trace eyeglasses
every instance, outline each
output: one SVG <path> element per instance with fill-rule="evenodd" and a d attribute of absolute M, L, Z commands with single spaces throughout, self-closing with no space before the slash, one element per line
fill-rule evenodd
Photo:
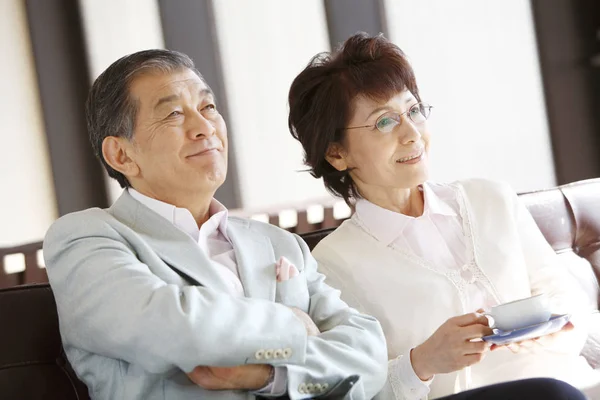
<path fill-rule="evenodd" d="M 379 130 L 382 133 L 390 133 L 394 128 L 402 123 L 402 117 L 405 113 L 411 121 L 416 124 L 422 124 L 428 119 L 431 113 L 432 106 L 426 103 L 420 102 L 410 107 L 410 109 L 403 113 L 398 113 L 393 111 L 387 112 L 382 115 L 377 119 L 376 123 L 372 125 L 358 126 L 345 128 L 345 129 L 372 128 Z"/>

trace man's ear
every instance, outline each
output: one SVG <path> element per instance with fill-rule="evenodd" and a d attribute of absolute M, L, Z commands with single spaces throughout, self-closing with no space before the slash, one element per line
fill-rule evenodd
<path fill-rule="evenodd" d="M 328 147 L 326 153 L 325 158 L 336 170 L 340 171 L 344 171 L 348 169 L 346 157 L 346 153 L 343 147 L 338 143 L 331 143 Z"/>
<path fill-rule="evenodd" d="M 127 177 L 134 177 L 140 174 L 140 168 L 132 156 L 134 152 L 132 143 L 127 138 L 112 136 L 107 136 L 102 143 L 102 154 L 107 164 L 115 170 L 121 173 Z"/>

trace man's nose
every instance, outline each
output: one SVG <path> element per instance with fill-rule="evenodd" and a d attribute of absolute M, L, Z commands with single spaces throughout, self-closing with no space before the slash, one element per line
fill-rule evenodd
<path fill-rule="evenodd" d="M 214 124 L 210 120 L 206 118 L 199 112 L 194 112 L 189 120 L 189 124 L 188 131 L 192 139 L 195 139 L 203 137 L 208 137 L 213 136 L 216 132 L 216 128 Z"/>

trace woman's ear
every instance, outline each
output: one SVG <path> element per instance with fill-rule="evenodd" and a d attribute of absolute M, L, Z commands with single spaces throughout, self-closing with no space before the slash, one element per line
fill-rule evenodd
<path fill-rule="evenodd" d="M 344 171 L 348 169 L 346 158 L 346 153 L 344 149 L 341 144 L 337 143 L 331 143 L 328 147 L 326 153 L 325 158 L 336 170 L 340 171 Z"/>
<path fill-rule="evenodd" d="M 133 152 L 133 146 L 131 142 L 124 137 L 107 136 L 102 143 L 102 154 L 107 164 L 115 170 L 121 173 L 127 177 L 134 177 L 138 175 L 140 171 L 139 167 L 135 161 L 131 156 Z"/>

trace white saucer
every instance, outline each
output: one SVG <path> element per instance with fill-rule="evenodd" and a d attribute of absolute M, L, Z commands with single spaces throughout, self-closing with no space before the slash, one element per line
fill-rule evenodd
<path fill-rule="evenodd" d="M 563 328 L 563 326 L 567 324 L 571 316 L 567 314 L 552 316 L 548 321 L 509 331 L 503 331 L 498 329 L 494 329 L 494 334 L 483 337 L 482 340 L 497 345 L 502 345 L 514 342 L 522 341 L 554 333 Z"/>

